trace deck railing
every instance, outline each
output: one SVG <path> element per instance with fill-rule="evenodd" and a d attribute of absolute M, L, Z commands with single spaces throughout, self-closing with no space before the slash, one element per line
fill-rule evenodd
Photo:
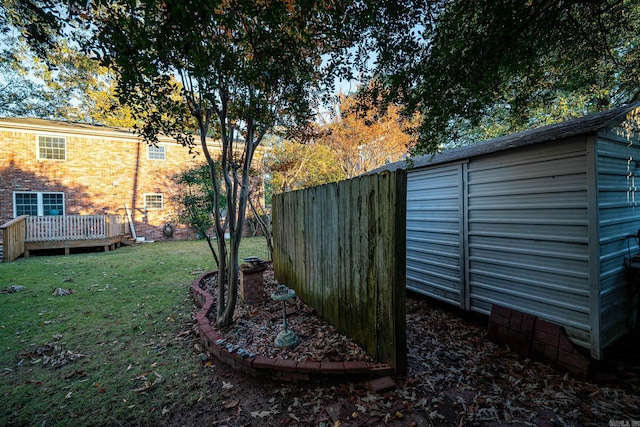
<path fill-rule="evenodd" d="M 0 228 L 3 232 L 3 252 L 2 262 L 10 262 L 22 255 L 25 250 L 25 221 L 28 216 L 20 216 L 0 226 Z"/>
<path fill-rule="evenodd" d="M 26 218 L 26 229 L 25 242 L 65 241 L 66 240 L 90 240 L 116 237 L 126 233 L 126 224 L 120 215 L 63 215 L 61 216 L 30 216 Z"/>

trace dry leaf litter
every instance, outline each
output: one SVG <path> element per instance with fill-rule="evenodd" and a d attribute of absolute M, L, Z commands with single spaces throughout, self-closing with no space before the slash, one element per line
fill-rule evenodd
<path fill-rule="evenodd" d="M 59 368 L 67 364 L 75 361 L 84 357 L 85 355 L 67 350 L 61 342 L 51 342 L 37 348 L 31 352 L 21 352 L 18 356 L 21 360 L 18 365 L 22 364 L 24 360 L 29 360 L 34 364 L 40 363 L 45 366 L 49 366 L 53 368 Z M 54 338 L 59 339 L 58 334 Z"/>
<path fill-rule="evenodd" d="M 234 322 L 231 326 L 216 330 L 224 337 L 217 343 L 231 351 L 247 357 L 256 355 L 300 361 L 310 360 L 315 361 L 373 361 L 367 353 L 350 339 L 340 334 L 335 327 L 320 319 L 315 310 L 305 304 L 297 297 L 285 303 L 287 314 L 288 329 L 292 330 L 299 338 L 298 344 L 292 347 L 281 348 L 274 345 L 274 339 L 283 328 L 283 305 L 281 301 L 275 301 L 270 298 L 279 283 L 274 277 L 272 268 L 264 272 L 265 285 L 264 289 L 265 295 L 262 302 L 254 305 L 238 304 L 234 314 Z M 202 282 L 202 287 L 214 297 L 213 309 L 209 316 L 215 328 L 215 308 L 217 304 L 217 281 L 214 275 Z"/>
<path fill-rule="evenodd" d="M 284 385 L 274 388 L 264 411 L 251 411 L 247 397 L 228 395 L 232 406 L 220 408 L 219 417 L 227 410 L 233 411 L 219 421 L 255 423 L 264 417 L 267 425 L 279 418 L 283 425 L 453 425 L 564 425 L 607 426 L 614 422 L 628 423 L 640 421 L 640 364 L 620 365 L 615 373 L 598 382 L 579 380 L 511 352 L 506 347 L 495 345 L 486 339 L 486 324 L 465 318 L 465 314 L 443 307 L 431 300 L 418 297 L 407 299 L 407 332 L 408 370 L 406 375 L 396 377 L 397 390 L 380 395 L 372 394 L 361 384 L 345 384 L 328 387 Z M 298 299 L 288 304 L 290 328 L 302 337 L 301 344 L 291 349 L 277 349 L 273 344 L 274 337 L 281 329 L 281 304 L 267 300 L 261 306 L 238 306 L 235 325 L 221 331 L 226 344 L 235 349 L 241 348 L 256 354 L 300 360 L 308 358 L 316 360 L 369 360 L 368 356 L 348 339 L 341 336 Z M 268 269 L 265 277 L 269 296 L 277 284 Z M 206 288 L 213 294 L 215 283 L 209 282 Z"/>

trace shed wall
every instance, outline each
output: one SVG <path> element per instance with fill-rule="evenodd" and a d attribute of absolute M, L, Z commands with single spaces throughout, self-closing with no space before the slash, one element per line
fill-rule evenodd
<path fill-rule="evenodd" d="M 601 132 L 596 139 L 599 241 L 600 284 L 599 289 L 600 321 L 601 346 L 605 347 L 634 327 L 637 319 L 638 299 L 638 286 L 625 276 L 624 257 L 638 252 L 636 239 L 625 239 L 627 235 L 636 234 L 640 228 L 640 194 L 636 194 L 640 179 L 640 164 L 635 163 L 640 160 L 640 144 L 637 133 L 632 136 L 619 128 L 615 128 L 609 132 Z"/>
<path fill-rule="evenodd" d="M 455 164 L 435 168 L 412 171 L 408 174 L 407 191 L 407 256 L 406 265 L 408 289 L 457 305 L 462 305 L 464 294 L 463 258 L 461 240 L 463 233 L 462 210 L 463 190 L 463 164 Z"/>
<path fill-rule="evenodd" d="M 567 327 L 574 339 L 587 346 L 590 342 L 590 290 L 588 222 L 588 200 L 586 138 L 581 137 L 554 143 L 544 143 L 469 160 L 468 164 L 442 165 L 409 171 L 407 205 L 407 283 L 410 289 L 488 315 L 493 302 L 532 314 Z"/>
<path fill-rule="evenodd" d="M 590 340 L 590 289 L 588 239 L 588 200 L 586 139 L 582 137 L 555 143 L 547 143 L 476 159 L 470 162 L 468 168 L 468 211 L 469 285 L 471 310 L 488 314 L 495 303 L 535 315 L 568 328 L 572 338 L 588 347 Z"/>

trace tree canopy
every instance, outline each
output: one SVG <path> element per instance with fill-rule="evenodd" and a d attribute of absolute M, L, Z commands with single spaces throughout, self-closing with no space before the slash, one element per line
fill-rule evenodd
<path fill-rule="evenodd" d="M 275 193 L 294 190 L 352 178 L 388 163 L 403 159 L 415 141 L 410 131 L 416 120 L 404 120 L 398 113 L 399 108 L 391 105 L 382 114 L 373 106 L 367 109 L 356 105 L 357 101 L 355 95 L 339 95 L 339 102 L 332 111 L 328 111 L 317 118 L 309 141 L 304 144 L 293 141 L 274 141 L 265 163 L 271 174 L 271 182 Z"/>
<path fill-rule="evenodd" d="M 406 0 L 393 3 L 372 0 L 360 11 L 363 36 L 359 59 L 373 62 L 366 77 L 374 82 L 364 94 L 370 99 L 385 99 L 383 104 L 400 103 L 406 114 L 421 113 L 419 151 L 435 151 L 444 144 L 515 131 L 549 120 L 557 120 L 640 100 L 640 3 L 636 0 L 569 1 L 541 0 L 522 1 L 518 0 Z"/>
<path fill-rule="evenodd" d="M 24 36 L 18 32 L 16 26 L 9 26 L 9 19 L 20 19 L 16 16 L 13 2 L 5 2 L 9 6 L 0 8 L 0 89 L 0 116 L 34 117 L 94 123 L 112 126 L 130 127 L 134 123 L 128 108 L 119 104 L 115 92 L 116 75 L 113 71 L 102 66 L 87 53 L 81 51 L 77 44 L 61 39 L 46 50 L 41 50 L 42 57 L 36 56 Z"/>
<path fill-rule="evenodd" d="M 266 166 L 271 176 L 271 184 L 274 193 L 280 193 L 342 180 L 348 178 L 338 163 L 337 154 L 328 146 L 316 141 L 305 144 L 292 141 L 285 140 L 273 145 L 265 160 Z"/>
<path fill-rule="evenodd" d="M 337 113 L 322 121 L 321 126 L 324 130 L 316 141 L 320 144 L 327 145 L 336 156 L 337 164 L 343 171 L 346 178 L 352 178 L 386 164 L 402 159 L 415 142 L 410 131 L 418 118 L 407 119 L 402 118 L 396 105 L 389 105 L 382 113 L 376 110 L 373 105 L 367 108 L 361 105 L 357 107 L 357 101 L 354 96 L 347 96 L 341 95 L 337 109 Z"/>
<path fill-rule="evenodd" d="M 34 40 L 41 52 L 47 45 L 56 46 L 55 36 L 70 30 L 74 41 L 100 59 L 101 65 L 114 69 L 118 77 L 117 93 L 122 104 L 130 107 L 139 133 L 150 143 L 156 143 L 159 134 L 169 135 L 184 145 L 203 154 L 207 161 L 213 194 L 213 213 L 218 252 L 218 306 L 216 314 L 218 326 L 225 326 L 232 322 L 237 296 L 238 270 L 238 252 L 249 195 L 249 173 L 254 153 L 268 131 L 291 130 L 306 125 L 313 116 L 314 91 L 333 79 L 331 70 L 323 66 L 325 54 L 340 49 L 345 39 L 340 17 L 346 15 L 340 0 L 254 2 L 249 0 L 145 1 L 71 1 L 64 4 L 48 0 L 32 0 L 33 9 L 22 5 L 16 9 L 36 15 L 21 27 L 24 34 Z M 220 137 L 221 157 L 212 154 L 208 137 L 212 130 Z M 222 214 L 220 201 L 224 198 L 227 206 L 226 215 Z M 188 129 L 196 129 L 195 141 Z M 227 232 L 231 237 L 229 243 L 224 239 Z M 40 26 L 29 25 L 37 21 L 44 24 Z"/>
<path fill-rule="evenodd" d="M 287 5 L 285 9 L 310 23 L 282 33 L 273 27 L 253 28 L 251 37 L 274 37 L 274 41 L 259 54 L 271 55 L 285 43 L 296 43 L 296 31 L 333 27 L 342 34 L 340 43 L 325 51 L 319 61 L 361 83 L 364 106 L 374 102 L 382 109 L 390 105 L 399 106 L 408 118 L 420 112 L 419 141 L 414 151 L 434 151 L 446 145 L 465 143 L 636 101 L 640 99 L 640 3 L 636 0 L 530 0 L 402 0 L 395 2 L 365 0 L 357 2 L 332 2 L 321 14 L 311 17 L 299 12 L 315 8 L 315 2 L 258 2 L 258 13 L 277 13 L 274 4 Z M 194 1 L 182 2 L 180 8 L 172 0 L 162 7 L 154 1 L 139 1 L 134 12 L 127 7 L 130 2 L 30 0 L 17 2 L 6 0 L 8 14 L 0 19 L 0 28 L 19 20 L 22 33 L 42 54 L 54 46 L 55 35 L 67 32 L 74 22 L 85 31 L 94 27 L 85 22 L 105 21 L 107 16 L 122 18 L 128 12 L 149 18 L 146 12 L 181 9 L 166 19 L 174 20 L 187 14 L 202 32 L 186 31 L 182 44 L 185 49 L 204 49 L 213 29 L 210 22 L 202 21 L 210 9 L 235 7 L 226 17 L 251 16 L 254 2 L 216 1 L 202 5 Z M 135 28 L 111 26 L 113 31 L 102 31 L 102 40 L 121 37 Z M 295 61 L 295 57 L 283 55 L 276 60 L 260 62 L 263 68 Z M 157 37 L 169 36 L 187 29 L 169 27 Z M 154 42 L 150 40 L 129 48 L 145 48 Z M 325 81 L 330 84 L 334 74 L 326 73 Z M 321 34 L 318 43 L 331 39 Z"/>

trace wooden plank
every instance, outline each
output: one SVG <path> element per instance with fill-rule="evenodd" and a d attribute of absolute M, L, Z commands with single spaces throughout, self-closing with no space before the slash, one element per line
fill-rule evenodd
<path fill-rule="evenodd" d="M 393 237 L 392 243 L 393 247 L 394 258 L 401 261 L 390 264 L 391 278 L 394 306 L 394 316 L 393 323 L 395 327 L 392 332 L 395 339 L 395 358 L 393 366 L 395 367 L 396 372 L 403 373 L 407 372 L 406 322 L 406 221 L 407 199 L 407 176 L 406 171 L 402 170 L 394 174 L 394 179 L 393 186 L 391 190 L 394 198 L 395 214 L 391 232 Z"/>
<path fill-rule="evenodd" d="M 356 233 L 352 240 L 352 263 L 351 282 L 348 296 L 350 300 L 350 317 L 347 323 L 355 326 L 352 338 L 369 351 L 371 350 L 365 346 L 367 342 L 363 325 L 365 318 L 363 311 L 364 309 L 365 296 L 362 291 L 362 286 L 363 282 L 366 278 L 366 271 L 367 265 L 366 258 L 367 248 L 366 246 L 368 241 L 365 235 L 368 222 L 366 209 L 364 209 L 363 188 L 363 178 L 358 178 L 353 181 L 354 187 L 354 206 L 350 216 L 351 226 Z M 375 354 L 370 354 L 375 358 Z"/>
<path fill-rule="evenodd" d="M 356 272 L 358 265 L 355 258 L 357 252 L 360 231 L 359 226 L 358 198 L 359 194 L 358 187 L 358 181 L 354 179 L 347 181 L 350 192 L 349 209 L 342 214 L 347 223 L 347 230 L 349 234 L 348 245 L 348 257 L 343 260 L 345 262 L 346 280 L 343 284 L 344 288 L 344 302 L 347 306 L 343 309 L 345 312 L 345 318 L 341 332 L 345 334 L 350 333 L 350 329 L 357 328 L 360 326 L 353 323 L 353 315 L 355 302 L 354 295 L 357 291 L 356 287 Z M 356 337 L 350 336 L 357 342 Z"/>
<path fill-rule="evenodd" d="M 341 261 L 339 253 L 338 226 L 339 222 L 337 206 L 338 194 L 338 186 L 335 184 L 328 184 L 326 188 L 323 210 L 324 226 L 323 235 L 323 239 L 326 255 L 326 259 L 323 266 L 325 273 L 323 301 L 325 306 L 324 310 L 328 319 L 332 319 L 332 323 L 339 331 L 342 326 L 340 320 L 341 305 L 343 304 L 343 300 L 340 295 L 339 279 L 338 276 L 339 266 Z"/>
<path fill-rule="evenodd" d="M 406 310 L 405 263 L 391 263 L 389 268 L 382 270 L 378 282 L 380 296 L 378 300 L 378 313 L 385 322 L 378 322 L 378 334 L 388 339 L 379 341 L 377 350 L 380 360 L 395 366 L 398 372 L 404 372 L 406 368 Z M 407 175 L 402 174 L 383 174 L 380 178 L 382 199 L 380 205 L 386 207 L 383 215 L 390 220 L 381 223 L 381 238 L 379 244 L 389 254 L 395 259 L 405 260 L 406 242 L 406 226 L 405 222 L 406 212 L 406 182 L 402 178 Z"/>
<path fill-rule="evenodd" d="M 321 288 L 322 284 L 318 280 L 322 273 L 322 260 L 321 256 L 322 250 L 318 226 L 319 218 L 321 214 L 320 208 L 320 203 L 321 186 L 309 188 L 308 191 L 309 196 L 307 208 L 309 221 L 307 225 L 308 227 L 307 249 L 311 252 L 308 258 L 309 274 L 309 281 L 307 285 L 308 291 L 311 296 L 311 300 L 316 308 L 320 315 L 324 317 Z"/>
<path fill-rule="evenodd" d="M 54 241 L 32 242 L 25 242 L 25 250 L 42 250 L 51 249 L 74 248 L 81 248 L 102 247 L 114 244 L 118 241 L 120 237 L 115 237 L 111 238 L 105 238 L 89 240 L 84 239 L 76 240 L 66 240 L 62 241 L 58 240 Z"/>
<path fill-rule="evenodd" d="M 366 219 L 361 220 L 367 228 L 362 234 L 362 247 L 361 254 L 364 277 L 362 293 L 364 297 L 363 306 L 362 328 L 363 334 L 363 345 L 379 360 L 380 356 L 377 352 L 378 325 L 377 304 L 378 296 L 377 292 L 378 268 L 376 257 L 378 229 L 378 203 L 376 203 L 376 199 L 379 195 L 378 175 L 372 175 L 361 181 L 365 184 L 361 187 L 363 192 L 363 210 L 366 214 Z"/>
<path fill-rule="evenodd" d="M 377 322 L 377 331 L 378 335 L 388 337 L 386 341 L 380 340 L 377 343 L 377 353 L 379 360 L 395 366 L 395 338 L 393 332 L 395 327 L 394 322 L 394 305 L 392 289 L 394 285 L 390 276 L 390 268 L 378 270 L 377 290 L 379 297 L 377 300 L 377 312 L 381 319 L 387 320 Z M 383 218 L 378 218 L 380 229 L 376 245 L 383 249 L 376 254 L 377 263 L 380 264 L 384 261 L 380 257 L 382 250 L 394 257 L 392 244 L 391 246 L 395 211 L 394 198 L 391 189 L 392 174 L 383 174 L 379 176 L 379 189 L 381 200 L 378 201 L 381 208 L 380 216 Z"/>
<path fill-rule="evenodd" d="M 339 298 L 341 302 L 339 306 L 339 315 L 338 330 L 346 332 L 349 318 L 349 307 L 350 301 L 348 291 L 350 289 L 351 267 L 351 240 L 354 233 L 351 226 L 350 215 L 352 208 L 352 188 L 351 181 L 343 181 L 337 189 L 338 199 L 336 203 L 336 211 L 339 219 L 338 232 L 338 262 L 335 267 L 338 271 L 338 281 L 337 285 Z"/>
<path fill-rule="evenodd" d="M 304 217 L 305 213 L 304 202 L 304 192 L 296 193 L 294 198 L 292 195 L 292 211 L 287 215 L 289 216 L 293 215 L 294 217 L 289 219 L 294 229 L 296 241 L 295 248 L 296 257 L 292 264 L 292 277 L 295 277 L 295 285 L 302 284 L 306 275 L 306 259 L 304 239 Z"/>

